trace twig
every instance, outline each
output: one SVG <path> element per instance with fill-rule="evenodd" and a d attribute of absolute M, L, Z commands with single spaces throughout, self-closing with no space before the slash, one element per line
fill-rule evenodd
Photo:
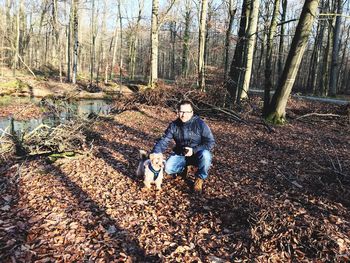
<path fill-rule="evenodd" d="M 342 166 L 339 159 L 337 154 L 334 156 L 336 157 L 339 169 L 340 172 L 342 172 Z M 335 148 L 331 140 L 329 138 L 329 141 L 331 145 L 332 146 L 334 151 L 335 151 Z"/>
<path fill-rule="evenodd" d="M 18 55 L 18 57 L 21 61 L 26 67 L 35 78 L 37 78 L 33 71 L 31 70 L 27 64 L 23 61 L 22 57 L 18 54 L 17 57 Z"/>
<path fill-rule="evenodd" d="M 298 120 L 306 117 L 313 116 L 319 116 L 326 117 L 324 116 L 333 117 L 341 117 L 340 115 L 334 114 L 329 114 L 313 113 L 308 113 L 310 114 L 306 114 L 298 117 L 295 119 Z"/>
<path fill-rule="evenodd" d="M 291 180 L 286 176 L 282 173 L 282 171 L 277 168 L 275 169 L 289 182 L 295 186 L 300 189 L 303 188 L 301 185 L 294 180 L 294 181 Z"/>
<path fill-rule="evenodd" d="M 215 106 L 208 103 L 202 102 L 201 103 L 203 104 L 210 107 L 211 108 L 215 110 L 223 113 L 232 117 L 236 120 L 240 122 L 242 122 L 246 124 L 248 123 L 242 119 L 238 114 L 231 110 L 226 108 L 219 108 Z"/>

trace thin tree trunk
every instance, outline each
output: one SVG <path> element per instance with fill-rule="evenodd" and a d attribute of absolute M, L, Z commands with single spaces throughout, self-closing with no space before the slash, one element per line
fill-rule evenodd
<path fill-rule="evenodd" d="M 6 63 L 8 66 L 12 66 L 12 62 L 11 57 L 12 59 L 14 55 L 12 50 L 11 49 L 13 43 L 12 43 L 11 39 L 13 38 L 13 33 L 12 35 L 13 30 L 12 28 L 11 13 L 10 15 L 11 7 L 11 0 L 6 0 L 6 40 L 5 44 L 8 49 L 6 49 L 5 55 L 6 59 Z M 2 36 L 5 37 L 5 34 Z"/>
<path fill-rule="evenodd" d="M 276 33 L 277 27 L 277 20 L 279 11 L 280 1 L 281 0 L 275 0 L 273 12 L 270 25 L 267 42 L 266 58 L 265 69 L 265 81 L 264 98 L 263 115 L 267 114 L 268 107 L 270 103 L 270 92 L 273 88 L 272 77 L 272 61 L 273 45 L 273 41 Z"/>
<path fill-rule="evenodd" d="M 339 67 L 338 60 L 339 49 L 340 37 L 341 17 L 343 10 L 343 0 L 339 0 L 335 3 L 337 3 L 337 11 L 338 17 L 337 15 L 336 19 L 333 36 L 333 43 L 332 58 L 330 71 L 330 75 L 329 94 L 331 96 L 336 96 L 337 92 L 337 83 Z"/>
<path fill-rule="evenodd" d="M 94 17 L 95 19 L 95 0 L 92 0 L 91 3 L 91 25 L 90 23 L 91 29 L 91 37 L 90 56 L 90 85 L 92 85 L 94 74 L 95 53 L 95 49 L 96 35 Z"/>
<path fill-rule="evenodd" d="M 114 39 L 113 53 L 112 56 L 111 70 L 111 74 L 110 79 L 113 79 L 114 77 L 114 73 L 116 61 L 116 55 L 118 43 L 118 27 L 116 26 L 114 33 L 113 39 Z"/>
<path fill-rule="evenodd" d="M 344 44 L 344 49 L 343 49 L 341 62 L 340 64 L 341 66 L 339 70 L 338 79 L 338 83 L 340 83 L 340 87 L 339 91 L 340 93 L 345 91 L 346 89 L 346 85 L 343 85 L 341 84 L 345 82 L 343 81 L 345 77 L 343 73 L 347 68 L 347 63 L 345 63 L 345 59 L 347 52 L 348 43 L 349 39 L 350 27 L 348 27 L 347 30 L 347 32 Z"/>
<path fill-rule="evenodd" d="M 176 22 L 172 21 L 170 27 L 170 31 L 171 47 L 172 45 L 171 52 L 171 65 L 170 78 L 174 80 L 175 78 L 175 58 L 176 54 L 175 53 L 176 35 Z"/>
<path fill-rule="evenodd" d="M 234 0 L 230 0 L 229 3 L 228 9 L 229 21 L 228 27 L 226 31 L 225 44 L 225 53 L 224 70 L 225 80 L 228 76 L 229 64 L 229 59 L 230 43 L 231 41 L 230 40 L 232 33 L 233 24 L 235 15 L 237 10 L 236 5 L 236 1 Z"/>
<path fill-rule="evenodd" d="M 16 76 L 16 69 L 18 65 L 19 48 L 20 42 L 20 8 L 22 4 L 22 0 L 20 0 L 19 5 L 18 3 L 18 8 L 16 18 L 16 36 L 15 49 L 15 53 L 13 59 L 13 63 L 12 68 L 13 72 L 13 76 Z"/>
<path fill-rule="evenodd" d="M 284 56 L 284 33 L 285 35 L 284 23 L 286 19 L 286 15 L 288 2 L 287 0 L 282 0 L 282 9 L 280 31 L 279 51 L 278 62 L 278 76 L 280 76 L 282 75 Z"/>
<path fill-rule="evenodd" d="M 199 40 L 198 61 L 198 86 L 203 92 L 205 89 L 205 63 L 204 58 L 205 44 L 206 28 L 206 24 L 207 10 L 208 4 L 207 0 L 202 0 L 201 11 L 200 19 L 199 36 Z"/>
<path fill-rule="evenodd" d="M 285 122 L 285 111 L 286 105 L 294 83 L 307 43 L 312 27 L 313 22 L 315 17 L 318 6 L 319 0 L 305 0 L 305 2 L 302 11 L 291 46 L 281 78 L 278 87 L 275 92 L 270 106 L 267 115 L 267 120 L 268 120 L 274 123 L 279 123 L 281 124 Z"/>
<path fill-rule="evenodd" d="M 73 70 L 72 83 L 76 84 L 77 78 L 78 51 L 79 46 L 78 35 L 78 11 L 77 13 L 78 5 L 78 0 L 73 0 L 73 26 L 74 44 L 73 63 Z"/>
<path fill-rule="evenodd" d="M 185 26 L 183 39 L 183 43 L 182 62 L 182 70 L 181 68 L 182 77 L 187 78 L 188 74 L 189 54 L 189 48 L 190 32 L 191 12 L 191 8 L 190 1 L 188 1 L 186 2 L 185 21 Z"/>
<path fill-rule="evenodd" d="M 229 78 L 226 84 L 227 89 L 230 95 L 230 99 L 229 104 L 234 104 L 237 99 L 238 90 L 241 86 L 243 82 L 244 67 L 245 47 L 245 40 L 246 32 L 248 24 L 248 18 L 250 14 L 250 6 L 248 6 L 248 0 L 244 0 L 242 4 L 242 12 L 241 16 L 239 29 L 238 34 L 238 40 L 236 44 L 234 55 L 231 64 Z"/>
<path fill-rule="evenodd" d="M 67 71 L 67 82 L 71 82 L 71 36 L 72 18 L 72 12 L 71 12 L 68 26 L 66 27 L 67 43 L 66 57 Z"/>
<path fill-rule="evenodd" d="M 119 74 L 120 86 L 122 83 L 122 77 L 123 59 L 122 52 L 123 46 L 123 42 L 122 25 L 121 7 L 121 0 L 119 0 L 118 3 L 118 11 L 119 17 L 120 35 L 120 39 L 119 56 Z"/>
<path fill-rule="evenodd" d="M 250 81 L 252 73 L 252 69 L 254 54 L 254 50 L 256 38 L 257 25 L 258 19 L 260 0 L 252 0 L 252 7 L 249 20 L 249 24 L 247 32 L 247 50 L 244 77 L 243 82 L 242 89 L 239 90 L 239 94 L 238 99 L 239 101 L 247 97 L 250 84 Z"/>
<path fill-rule="evenodd" d="M 159 4 L 159 0 L 153 0 L 152 3 L 152 9 L 151 30 L 151 67 L 149 84 L 151 88 L 154 88 L 158 80 L 158 16 Z"/>

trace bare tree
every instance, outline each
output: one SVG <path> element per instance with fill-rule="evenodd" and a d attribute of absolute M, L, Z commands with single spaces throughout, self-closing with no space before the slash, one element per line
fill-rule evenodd
<path fill-rule="evenodd" d="M 78 36 L 78 8 L 79 0 L 72 0 L 73 16 L 73 32 L 74 40 L 73 59 L 73 70 L 72 83 L 74 83 L 75 84 L 77 80 L 77 76 L 78 56 L 79 41 Z"/>
<path fill-rule="evenodd" d="M 279 123 L 281 124 L 285 122 L 285 111 L 286 105 L 294 83 L 301 61 L 302 57 L 304 53 L 311 30 L 318 6 L 319 0 L 305 0 L 301 15 L 297 26 L 295 34 L 293 38 L 290 51 L 289 51 L 285 66 L 278 86 L 275 92 L 271 103 L 266 115 L 267 119 L 268 120 L 274 123 Z"/>
<path fill-rule="evenodd" d="M 340 42 L 340 33 L 341 21 L 341 17 L 343 10 L 343 0 L 337 0 L 335 2 L 337 13 L 336 19 L 333 36 L 333 43 L 332 58 L 330 70 L 330 74 L 329 95 L 334 97 L 337 93 L 337 85 L 339 66 L 338 62 L 338 58 Z"/>
<path fill-rule="evenodd" d="M 227 4 L 228 12 L 228 21 L 229 19 L 228 26 L 226 31 L 225 44 L 225 63 L 224 61 L 225 68 L 224 70 L 225 78 L 227 78 L 228 71 L 229 67 L 229 57 L 230 45 L 231 41 L 230 40 L 232 33 L 233 24 L 234 20 L 234 17 L 236 13 L 237 9 L 235 0 L 229 0 L 225 2 Z"/>
<path fill-rule="evenodd" d="M 199 39 L 198 60 L 198 85 L 201 90 L 204 91 L 205 87 L 205 62 L 204 58 L 205 44 L 206 28 L 206 24 L 207 10 L 208 4 L 207 0 L 202 0 L 201 11 L 200 20 L 199 35 Z"/>
<path fill-rule="evenodd" d="M 264 96 L 264 100 L 263 113 L 267 112 L 268 106 L 270 102 L 270 92 L 272 88 L 273 85 L 272 80 L 272 61 L 273 45 L 273 41 L 276 33 L 277 27 L 277 20 L 279 11 L 280 1 L 281 0 L 275 0 L 274 3 L 273 13 L 272 16 L 268 35 L 267 44 L 266 56 L 265 71 L 265 81 Z"/>
<path fill-rule="evenodd" d="M 249 23 L 247 31 L 246 57 L 245 64 L 245 70 L 243 80 L 243 84 L 241 88 L 239 90 L 238 98 L 238 102 L 243 99 L 247 97 L 250 84 L 250 81 L 252 73 L 252 69 L 254 50 L 255 46 L 257 26 L 259 10 L 260 0 L 252 0 L 251 3 L 251 10 L 249 19 Z"/>
<path fill-rule="evenodd" d="M 183 38 L 183 43 L 182 58 L 182 62 L 181 75 L 186 78 L 188 74 L 189 62 L 189 53 L 190 35 L 190 31 L 192 12 L 192 5 L 190 0 L 186 0 L 185 3 L 185 26 Z"/>

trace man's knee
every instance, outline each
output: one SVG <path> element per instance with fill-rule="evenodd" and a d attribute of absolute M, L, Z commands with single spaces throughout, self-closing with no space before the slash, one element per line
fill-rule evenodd
<path fill-rule="evenodd" d="M 198 159 L 203 160 L 206 162 L 211 162 L 212 158 L 212 155 L 210 151 L 208 150 L 202 150 L 197 153 L 198 155 Z"/>
<path fill-rule="evenodd" d="M 168 174 L 173 174 L 178 173 L 182 171 L 184 167 L 184 162 L 186 161 L 179 159 L 181 158 L 170 157 L 167 161 L 165 165 L 165 172 Z"/>
<path fill-rule="evenodd" d="M 165 166 L 165 172 L 168 174 L 172 174 L 176 173 L 176 169 L 175 169 L 176 167 L 174 165 L 170 164 L 168 164 L 168 161 Z"/>

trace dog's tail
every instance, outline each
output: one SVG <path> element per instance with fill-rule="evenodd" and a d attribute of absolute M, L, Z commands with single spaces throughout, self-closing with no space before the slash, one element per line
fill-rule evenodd
<path fill-rule="evenodd" d="M 144 150 L 139 150 L 139 157 L 141 161 L 146 161 L 144 160 L 148 159 L 148 155 L 146 151 Z"/>

